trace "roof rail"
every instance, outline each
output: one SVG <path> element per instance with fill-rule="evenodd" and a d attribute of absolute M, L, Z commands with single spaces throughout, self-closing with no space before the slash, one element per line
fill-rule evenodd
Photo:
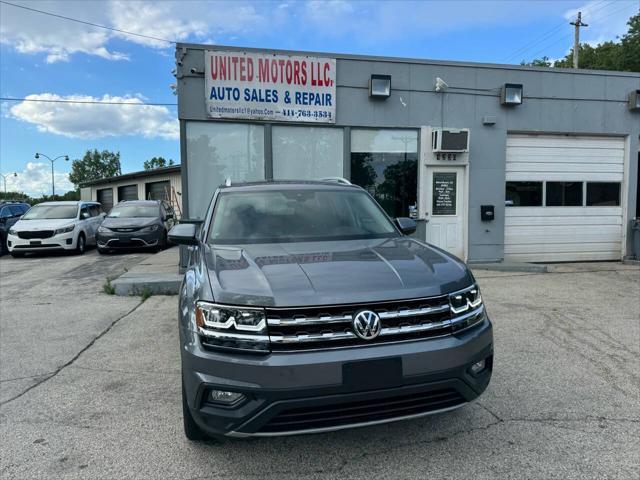
<path fill-rule="evenodd" d="M 346 185 L 352 185 L 352 183 L 346 179 L 342 177 L 324 177 L 326 178 L 321 178 L 320 181 L 329 182 L 333 182 Z"/>

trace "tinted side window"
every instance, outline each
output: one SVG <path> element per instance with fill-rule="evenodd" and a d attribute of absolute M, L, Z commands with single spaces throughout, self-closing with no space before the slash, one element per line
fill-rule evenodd
<path fill-rule="evenodd" d="M 534 206 L 542 206 L 542 182 L 522 181 L 510 181 L 506 183 L 506 206 L 521 206 L 525 207 Z"/>
<path fill-rule="evenodd" d="M 0 209 L 0 218 L 4 218 L 12 216 L 11 215 L 11 213 L 8 207 L 2 207 L 4 208 Z"/>
<path fill-rule="evenodd" d="M 85 213 L 90 215 L 90 213 L 88 208 L 85 204 L 85 206 L 82 206 L 80 210 L 80 217 L 82 220 L 82 218 Z"/>
<path fill-rule="evenodd" d="M 100 215 L 100 209 L 98 205 L 90 205 L 89 208 L 90 213 L 92 217 L 95 217 Z"/>
<path fill-rule="evenodd" d="M 23 214 L 24 212 L 22 206 L 18 205 L 11 205 L 7 207 L 10 211 L 12 216 L 19 216 Z"/>

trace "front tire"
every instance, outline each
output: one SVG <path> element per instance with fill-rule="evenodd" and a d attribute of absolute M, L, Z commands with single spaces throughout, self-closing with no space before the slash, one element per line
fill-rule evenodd
<path fill-rule="evenodd" d="M 184 383 L 182 383 L 182 396 L 183 418 L 184 432 L 186 437 L 191 441 L 195 442 L 208 440 L 210 439 L 204 431 L 197 425 L 192 416 L 186 399 L 186 395 L 185 390 Z"/>
<path fill-rule="evenodd" d="M 86 249 L 86 239 L 83 233 L 80 233 L 79 237 L 78 238 L 76 247 L 75 252 L 78 255 L 82 255 L 85 253 Z"/>

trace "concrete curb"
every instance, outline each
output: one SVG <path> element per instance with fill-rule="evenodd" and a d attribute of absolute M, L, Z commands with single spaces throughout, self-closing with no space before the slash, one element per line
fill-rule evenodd
<path fill-rule="evenodd" d="M 501 263 L 470 263 L 469 266 L 472 270 L 482 270 L 506 272 L 544 273 L 549 273 L 548 265 L 539 264 L 523 263 L 499 262 Z"/>
<path fill-rule="evenodd" d="M 151 295 L 178 295 L 183 275 L 178 273 L 179 253 L 178 248 L 170 248 L 144 259 L 116 278 L 112 275 L 109 279 L 116 295 L 120 296 Z"/>
<path fill-rule="evenodd" d="M 156 274 L 140 276 L 126 274 L 111 282 L 115 295 L 122 296 L 143 295 L 147 294 L 156 295 L 178 295 L 182 279 L 182 276 L 177 274 L 164 274 L 156 273 Z"/>

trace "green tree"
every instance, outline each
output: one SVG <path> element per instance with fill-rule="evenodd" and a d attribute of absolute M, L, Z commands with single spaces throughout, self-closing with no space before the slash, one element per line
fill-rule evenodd
<path fill-rule="evenodd" d="M 12 191 L 6 191 L 8 192 L 1 191 L 0 194 L 0 200 L 7 200 L 24 201 L 28 202 L 30 197 L 26 194 L 22 192 Z"/>
<path fill-rule="evenodd" d="M 174 161 L 171 159 L 167 160 L 162 157 L 154 157 L 144 162 L 144 169 L 149 170 L 174 165 Z"/>
<path fill-rule="evenodd" d="M 121 174 L 120 153 L 118 152 L 114 153 L 107 150 L 100 152 L 96 149 L 87 151 L 82 159 L 73 160 L 69 176 L 69 180 L 78 188 L 85 182 L 98 179 L 116 176 Z"/>
<path fill-rule="evenodd" d="M 629 27 L 628 32 L 618 39 L 620 41 L 609 41 L 601 43 L 594 47 L 585 43 L 579 45 L 579 68 L 605 70 L 640 72 L 640 12 L 630 18 L 627 23 Z M 547 56 L 527 63 L 522 62 L 523 65 L 532 66 L 544 66 L 558 68 L 573 68 L 573 53 L 572 51 L 562 59 L 551 63 Z"/>

